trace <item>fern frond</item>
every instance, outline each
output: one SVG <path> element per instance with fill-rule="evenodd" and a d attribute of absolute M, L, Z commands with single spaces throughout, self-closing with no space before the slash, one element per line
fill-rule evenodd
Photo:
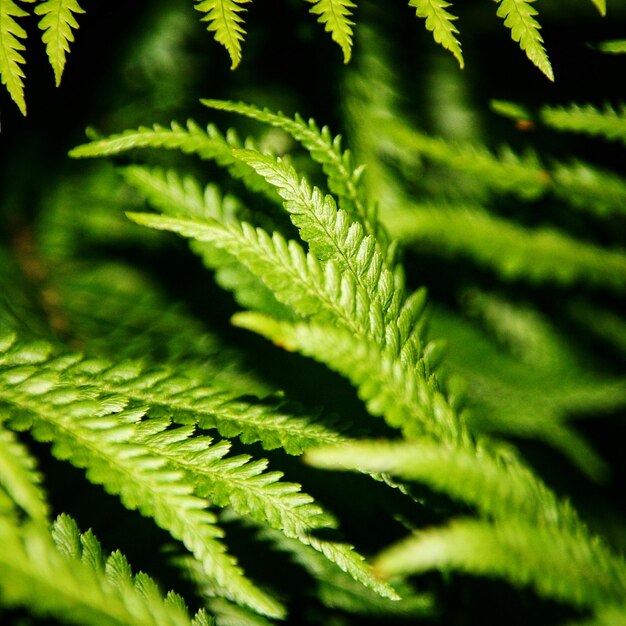
<path fill-rule="evenodd" d="M 554 81 L 554 74 L 549 60 L 543 45 L 543 40 L 539 32 L 540 26 L 534 17 L 537 13 L 532 4 L 535 0 L 496 0 L 499 4 L 497 12 L 498 16 L 504 19 L 505 26 L 511 29 L 511 35 L 513 40 L 518 43 L 529 59 L 546 75 L 549 80 Z"/>
<path fill-rule="evenodd" d="M 433 33 L 435 41 L 451 52 L 458 62 L 462 69 L 464 66 L 464 61 L 460 44 L 456 37 L 459 31 L 453 23 L 457 18 L 446 10 L 452 4 L 443 0 L 410 0 L 409 5 L 415 8 L 417 16 L 426 19 L 426 28 Z"/>
<path fill-rule="evenodd" d="M 247 223 L 228 225 L 223 225 L 210 220 L 195 220 L 139 213 L 129 215 L 130 219 L 143 225 L 163 230 L 169 230 L 202 241 L 208 241 L 225 250 L 235 257 L 266 284 L 274 293 L 277 299 L 293 308 L 297 315 L 335 321 L 360 336 L 366 331 L 382 337 L 384 331 L 379 320 L 370 320 L 367 296 L 346 274 L 341 276 L 336 265 L 330 260 L 322 268 L 319 261 L 312 255 L 307 255 L 299 244 L 292 240 L 288 242 L 277 232 L 270 237 L 263 229 L 255 229 Z"/>
<path fill-rule="evenodd" d="M 420 355 L 413 344 L 408 344 L 402 363 L 395 355 L 380 349 L 374 342 L 360 339 L 342 329 L 320 324 L 293 324 L 277 321 L 255 313 L 238 313 L 233 318 L 233 323 L 261 334 L 288 350 L 296 350 L 325 364 L 332 369 L 347 377 L 358 390 L 360 398 L 365 402 L 370 413 L 377 416 L 383 416 L 392 427 L 402 429 L 407 437 L 429 435 L 438 440 L 459 441 L 467 436 L 443 394 L 427 380 L 431 373 L 428 361 L 428 351 L 435 357 L 434 343 Z"/>
<path fill-rule="evenodd" d="M 352 27 L 354 23 L 351 19 L 352 11 L 356 6 L 352 0 L 306 0 L 314 5 L 310 9 L 311 13 L 318 16 L 318 21 L 325 26 L 325 31 L 330 33 L 333 40 L 341 47 L 344 59 L 344 63 L 348 63 L 351 57 L 352 41 Z"/>
<path fill-rule="evenodd" d="M 261 528 L 258 534 L 259 538 L 270 541 L 275 549 L 290 555 L 291 559 L 305 570 L 314 578 L 317 587 L 315 593 L 323 604 L 329 608 L 359 615 L 373 615 L 383 617 L 397 616 L 408 617 L 422 617 L 431 613 L 433 609 L 433 598 L 425 593 L 419 593 L 408 585 L 394 583 L 402 598 L 398 600 L 391 600 L 381 596 L 357 582 L 338 567 L 312 548 L 271 529 Z M 215 612 L 211 603 L 211 611 Z"/>
<path fill-rule="evenodd" d="M 205 130 L 190 119 L 186 126 L 173 122 L 169 128 L 157 124 L 152 127 L 140 127 L 135 130 L 128 130 L 116 135 L 79 146 L 70 151 L 70 156 L 76 158 L 111 156 L 139 148 L 157 148 L 181 151 L 186 154 L 193 154 L 202 159 L 215 161 L 219 165 L 226 168 L 231 176 L 240 180 L 253 191 L 264 193 L 274 199 L 276 193 L 256 173 L 232 155 L 232 148 L 255 147 L 247 141 L 242 143 L 234 131 L 229 131 L 225 136 L 213 125 L 209 125 Z"/>
<path fill-rule="evenodd" d="M 280 112 L 276 113 L 243 103 L 202 99 L 202 103 L 210 108 L 237 113 L 281 129 L 288 133 L 308 151 L 312 159 L 321 165 L 327 178 L 330 192 L 335 195 L 341 208 L 355 221 L 361 221 L 368 232 L 380 236 L 380 230 L 375 221 L 375 216 L 365 197 L 362 182 L 363 167 L 354 167 L 352 157 L 349 150 L 341 150 L 341 136 L 332 136 L 326 125 L 320 130 L 312 118 L 307 122 L 297 114 L 293 119 L 286 116 Z"/>
<path fill-rule="evenodd" d="M 469 143 L 450 142 L 441 138 L 430 137 L 396 120 L 387 124 L 386 129 L 391 139 L 415 154 L 423 156 L 432 161 L 449 167 L 478 179 L 479 184 L 494 192 L 504 193 L 512 193 L 523 199 L 533 199 L 543 194 L 550 182 L 550 177 L 535 153 L 529 152 L 524 155 L 518 155 L 505 145 L 497 155 L 482 146 Z"/>
<path fill-rule="evenodd" d="M 36 462 L 25 447 L 18 441 L 13 432 L 6 430 L 0 420 L 0 484 L 15 503 L 34 520 L 40 522 L 46 522 L 49 509 L 45 493 L 41 485 L 41 477 L 36 470 Z"/>
<path fill-rule="evenodd" d="M 577 209 L 591 213 L 598 217 L 606 218 L 618 215 L 626 215 L 626 180 L 622 177 L 603 169 L 581 162 L 575 162 L 569 165 L 563 164 L 556 164 L 550 173 L 553 179 L 552 191 L 557 197 L 561 198 Z"/>
<path fill-rule="evenodd" d="M 259 442 L 268 450 L 280 447 L 290 454 L 298 455 L 310 447 L 342 441 L 341 435 L 326 426 L 315 415 L 297 414 L 290 412 L 282 399 L 270 397 L 254 404 L 226 389 L 207 387 L 207 381 L 197 376 L 181 376 L 167 368 L 145 368 L 140 363 L 131 361 L 113 364 L 105 361 L 86 360 L 73 362 L 64 375 L 73 383 L 96 389 L 101 393 L 121 396 L 147 408 L 149 416 L 168 416 L 176 423 L 186 425 L 197 425 L 204 429 L 216 429 L 224 437 L 240 437 L 245 444 Z"/>
<path fill-rule="evenodd" d="M 535 283 L 552 283 L 568 285 L 578 282 L 592 284 L 615 290 L 622 290 L 626 282 L 626 255 L 617 250 L 605 249 L 572 238 L 555 230 L 546 228 L 530 229 L 475 208 L 415 207 L 411 210 L 403 209 L 385 215 L 385 223 L 391 234 L 405 241 L 428 247 L 446 254 L 461 254 L 495 271 L 507 280 L 525 280 Z"/>
<path fill-rule="evenodd" d="M 590 104 L 582 105 L 573 104 L 567 107 L 563 106 L 552 107 L 548 106 L 541 107 L 540 116 L 543 123 L 560 131 L 578 133 L 601 137 L 605 139 L 626 142 L 626 105 L 616 108 L 608 104 L 602 110 Z"/>
<path fill-rule="evenodd" d="M 215 186 L 210 185 L 202 189 L 195 179 L 189 176 L 182 178 L 173 170 L 164 171 L 137 166 L 131 166 L 124 169 L 123 174 L 126 180 L 137 189 L 153 207 L 167 214 L 190 217 L 212 218 L 222 223 L 232 222 L 236 217 L 243 218 L 238 201 L 230 196 L 223 197 Z M 269 289 L 231 255 L 207 242 L 191 241 L 190 247 L 202 260 L 206 267 L 215 271 L 215 280 L 223 288 L 232 292 L 237 302 L 242 306 L 288 318 L 291 314 L 288 308 L 280 304 Z M 275 195 L 272 189 L 268 186 L 267 191 Z"/>
<path fill-rule="evenodd" d="M 292 167 L 283 160 L 249 150 L 233 152 L 235 156 L 251 167 L 270 184 L 276 187 L 294 224 L 298 228 L 301 239 L 308 243 L 312 254 L 322 262 L 334 259 L 340 272 L 348 271 L 370 299 L 370 314 L 385 321 L 397 317 L 401 303 L 402 287 L 399 277 L 393 275 L 386 265 L 383 252 L 372 235 L 367 235 L 359 222 L 352 222 L 345 212 L 337 209 L 332 195 L 323 196 L 317 188 L 311 188 L 304 178 L 300 178 Z"/>
<path fill-rule="evenodd" d="M 47 55 L 54 72 L 56 85 L 60 85 L 61 80 L 66 61 L 66 56 L 69 51 L 69 46 L 74 40 L 72 29 L 79 28 L 74 13 L 85 13 L 76 0 L 45 0 L 36 6 L 35 13 L 42 17 L 38 25 L 43 32 L 42 39 L 46 45 Z"/>
<path fill-rule="evenodd" d="M 314 531 L 335 526 L 334 520 L 317 505 L 309 495 L 300 491 L 300 485 L 280 481 L 282 474 L 278 472 L 266 472 L 267 461 L 263 459 L 251 461 L 251 456 L 245 455 L 224 458 L 231 446 L 225 441 L 212 445 L 211 437 L 190 437 L 194 428 L 183 427 L 172 430 L 163 430 L 169 425 L 165 420 L 159 424 L 152 420 L 145 424 L 145 434 L 137 439 L 158 457 L 167 459 L 170 467 L 185 474 L 189 483 L 195 485 L 195 491 L 198 495 L 210 498 L 217 506 L 228 506 L 239 515 L 263 523 L 317 550 L 357 580 L 384 596 L 392 599 L 397 597 L 392 588 L 377 581 L 371 574 L 362 557 L 353 551 L 353 547 L 347 544 L 322 539 L 316 536 Z"/>
<path fill-rule="evenodd" d="M 469 322 L 438 307 L 432 310 L 429 325 L 434 336 L 444 336 L 448 345 L 446 364 L 448 371 L 454 375 L 460 375 L 466 384 L 464 395 L 470 410 L 469 420 L 472 431 L 540 440 L 555 448 L 591 479 L 600 480 L 607 476 L 608 469 L 606 463 L 574 429 L 569 421 L 578 416 L 605 414 L 625 405 L 626 391 L 623 379 L 612 380 L 598 377 L 581 367 L 570 348 L 559 344 L 556 337 L 547 337 L 537 343 L 535 349 L 542 352 L 540 359 L 527 353 L 527 362 L 522 362 L 518 352 L 510 354 L 499 348 L 480 330 Z M 540 394 L 536 392 L 538 386 L 544 391 Z"/>
<path fill-rule="evenodd" d="M 553 525 L 573 531 L 583 527 L 568 504 L 557 500 L 554 494 L 524 465 L 513 455 L 506 450 L 493 451 L 483 446 L 466 445 L 456 447 L 434 443 L 426 440 L 404 442 L 360 441 L 337 447 L 318 448 L 307 453 L 306 461 L 314 466 L 329 469 L 350 469 L 375 473 L 388 473 L 406 480 L 418 481 L 476 508 L 480 514 L 506 523 L 516 517 L 544 525 Z"/>
<path fill-rule="evenodd" d="M 382 576 L 404 575 L 435 569 L 452 569 L 478 575 L 495 576 L 506 579 L 516 586 L 531 586 L 542 596 L 570 603 L 580 607 L 590 607 L 621 603 L 626 592 L 626 563 L 614 555 L 598 540 L 590 541 L 579 533 L 515 520 L 494 524 L 468 519 L 457 519 L 445 527 L 422 531 L 388 549 L 377 557 L 374 565 Z"/>
<path fill-rule="evenodd" d="M 24 80 L 25 75 L 21 66 L 26 62 L 22 54 L 26 47 L 21 40 L 26 39 L 26 32 L 16 19 L 27 16 L 27 12 L 20 7 L 14 0 L 0 0 L 0 81 L 5 85 L 11 97 L 22 113 L 26 116 L 26 104 L 24 96 Z M 24 2 L 33 2 L 33 0 L 20 0 Z"/>
<path fill-rule="evenodd" d="M 602 42 L 598 45 L 598 49 L 603 52 L 609 54 L 626 54 L 626 39 L 617 39 L 615 40 L 609 40 Z"/>
<path fill-rule="evenodd" d="M 215 32 L 215 39 L 227 49 L 231 59 L 231 69 L 235 69 L 241 61 L 241 47 L 245 34 L 241 13 L 246 10 L 241 6 L 252 0 L 196 0 L 195 8 L 205 14 L 202 20 L 208 22 L 207 30 Z"/>
<path fill-rule="evenodd" d="M 26 607 L 38 616 L 51 616 L 61 621 L 83 626 L 193 626 L 183 602 L 173 594 L 163 597 L 153 581 L 144 574 L 131 575 L 129 565 L 121 554 L 114 553 L 105 559 L 98 541 L 91 532 L 80 535 L 74 521 L 62 514 L 55 522 L 52 531 L 55 542 L 43 526 L 32 523 L 17 527 L 0 518 L 0 532 L 3 548 L 0 552 L 0 594 L 5 604 Z M 208 620 L 202 610 L 196 618 Z"/>
<path fill-rule="evenodd" d="M 249 606 L 262 613 L 278 616 L 283 614 L 282 607 L 245 577 L 233 558 L 227 555 L 220 539 L 223 533 L 215 523 L 215 517 L 206 510 L 206 502 L 193 494 L 193 486 L 186 482 L 182 473 L 168 468 L 166 459 L 154 455 L 137 441 L 136 431 L 144 410 L 127 408 L 127 401 L 119 396 L 101 395 L 92 399 L 85 389 L 62 384 L 61 372 L 77 360 L 76 356 L 61 357 L 46 364 L 48 348 L 38 343 L 8 343 L 0 357 L 0 387 L 5 405 L 9 406 L 11 417 L 8 423 L 15 428 L 28 428 L 38 441 L 52 441 L 55 457 L 71 461 L 75 466 L 86 469 L 89 480 L 104 487 L 110 493 L 118 495 L 127 508 L 138 510 L 181 541 L 203 565 L 207 576 L 214 580 L 223 595 Z"/>

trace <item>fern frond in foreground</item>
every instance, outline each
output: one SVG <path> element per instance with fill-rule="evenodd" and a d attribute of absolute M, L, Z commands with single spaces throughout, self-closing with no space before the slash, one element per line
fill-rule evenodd
<path fill-rule="evenodd" d="M 125 558 L 119 551 L 105 557 L 99 543 L 91 531 L 80 534 L 74 520 L 64 514 L 55 521 L 51 533 L 40 523 L 28 522 L 22 525 L 11 524 L 8 520 L 0 518 L 0 533 L 3 548 L 0 552 L 0 596 L 6 605 L 26 607 L 39 616 L 52 616 L 66 623 L 95 626 L 211 626 L 213 622 L 202 609 L 192 620 L 181 598 L 172 592 L 164 597 L 153 580 L 144 573 L 133 575 Z"/>
<path fill-rule="evenodd" d="M 593 607 L 609 603 L 617 603 L 626 590 L 626 561 L 616 556 L 596 537 L 592 536 L 566 502 L 562 502 L 514 457 L 494 454 L 487 449 L 454 450 L 449 447 L 416 441 L 398 443 L 362 442 L 335 449 L 318 449 L 308 454 L 309 463 L 328 468 L 351 468 L 361 471 L 386 472 L 411 480 L 417 480 L 469 504 L 490 521 L 471 519 L 453 521 L 449 526 L 422 530 L 385 551 L 374 561 L 378 572 L 385 576 L 414 573 L 431 569 L 451 568 L 472 573 L 502 577 L 517 585 L 531 585 L 542 595 L 581 606 Z M 594 572 L 593 581 L 587 580 L 590 571 Z"/>

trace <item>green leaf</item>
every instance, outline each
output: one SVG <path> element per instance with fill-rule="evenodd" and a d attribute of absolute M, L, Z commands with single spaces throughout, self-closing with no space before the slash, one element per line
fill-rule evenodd
<path fill-rule="evenodd" d="M 245 35 L 241 13 L 245 10 L 242 5 L 252 0 L 195 0 L 197 10 L 206 14 L 201 20 L 208 22 L 207 30 L 215 32 L 215 39 L 226 48 L 231 58 L 231 69 L 235 69 L 241 61 L 241 45 Z"/>
<path fill-rule="evenodd" d="M 24 17 L 28 15 L 14 0 L 0 0 L 0 80 L 7 88 L 11 97 L 17 105 L 23 115 L 26 115 L 26 104 L 24 96 L 24 85 L 23 80 L 25 75 L 21 66 L 26 62 L 21 53 L 25 50 L 25 45 L 20 41 L 26 38 L 26 32 L 15 18 Z M 34 0 L 20 0 L 24 2 L 31 2 Z"/>
<path fill-rule="evenodd" d="M 418 532 L 381 553 L 375 561 L 376 570 L 383 576 L 405 575 L 435 569 L 452 569 L 472 574 L 504 578 L 516 586 L 532 586 L 541 596 L 569 603 L 582 608 L 621 603 L 626 592 L 626 563 L 610 552 L 606 546 L 598 540 L 584 540 L 580 533 L 512 520 L 496 524 L 468 519 L 457 519 L 445 527 Z"/>
<path fill-rule="evenodd" d="M 60 515 L 54 523 L 52 535 L 41 525 L 28 522 L 22 526 L 12 526 L 4 519 L 0 518 L 0 535 L 3 539 L 0 554 L 0 594 L 5 605 L 26 608 L 36 615 L 43 617 L 51 616 L 63 622 L 84 626 L 192 626 L 185 606 L 161 595 L 155 583 L 144 574 L 133 577 L 128 565 L 128 576 L 116 580 L 105 572 L 116 557 L 115 553 L 105 561 L 98 542 L 91 533 L 80 534 L 75 522 L 66 515 Z M 88 557 L 88 553 L 97 553 L 97 558 Z"/>
<path fill-rule="evenodd" d="M 548 126 L 564 132 L 578 133 L 601 137 L 607 140 L 620 141 L 626 144 L 626 105 L 622 105 L 616 108 L 608 104 L 602 110 L 590 104 L 580 106 L 573 104 L 566 107 L 562 106 L 545 106 L 541 108 L 540 114 L 542 122 Z"/>
<path fill-rule="evenodd" d="M 532 5 L 535 0 L 494 0 L 499 3 L 497 15 L 505 20 L 505 26 L 511 29 L 512 39 L 520 44 L 521 49 L 525 51 L 529 59 L 547 76 L 549 80 L 554 81 L 554 74 L 549 60 L 543 45 L 543 40 L 539 32 L 540 26 L 534 16 L 538 14 Z"/>
<path fill-rule="evenodd" d="M 464 61 L 460 44 L 455 35 L 459 32 L 453 23 L 457 18 L 446 10 L 452 4 L 443 0 L 410 0 L 409 5 L 415 8 L 417 16 L 426 19 L 426 28 L 433 33 L 435 41 L 451 52 L 457 60 L 462 69 L 464 66 Z"/>
<path fill-rule="evenodd" d="M 610 40 L 604 41 L 598 44 L 597 48 L 601 51 L 608 54 L 626 54 L 626 39 L 617 39 L 615 40 Z"/>
<path fill-rule="evenodd" d="M 13 432 L 6 430 L 0 420 L 0 484 L 15 503 L 19 506 L 34 520 L 41 522 L 46 520 L 48 512 L 48 506 L 45 494 L 41 486 L 41 476 L 35 471 L 36 464 L 35 460 L 24 446 L 18 441 Z"/>
<path fill-rule="evenodd" d="M 39 27 L 43 32 L 42 39 L 45 44 L 48 57 L 53 69 L 57 86 L 60 84 L 66 61 L 66 55 L 69 51 L 70 43 L 74 41 L 73 29 L 79 28 L 74 13 L 85 13 L 76 0 L 45 0 L 36 6 L 35 13 L 43 18 L 39 21 Z"/>
<path fill-rule="evenodd" d="M 332 39 L 339 44 L 342 50 L 344 59 L 344 63 L 348 63 L 351 57 L 352 39 L 352 27 L 355 23 L 351 21 L 352 9 L 357 5 L 351 0 L 306 0 L 314 5 L 310 8 L 310 12 L 319 16 L 317 21 L 325 25 L 325 31 L 331 33 Z"/>

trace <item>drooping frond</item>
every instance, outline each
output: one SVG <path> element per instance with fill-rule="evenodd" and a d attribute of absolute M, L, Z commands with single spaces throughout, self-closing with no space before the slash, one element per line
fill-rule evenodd
<path fill-rule="evenodd" d="M 561 131 L 580 133 L 604 138 L 608 140 L 626 142 L 626 106 L 622 105 L 616 108 L 608 104 L 602 110 L 590 104 L 582 105 L 573 104 L 567 107 L 563 106 L 545 106 L 541 108 L 540 115 L 544 124 Z"/>
<path fill-rule="evenodd" d="M 451 52 L 458 62 L 461 68 L 465 67 L 460 43 L 456 37 L 459 31 L 454 25 L 454 20 L 458 19 L 447 10 L 452 4 L 443 0 L 410 0 L 409 5 L 415 8 L 417 16 L 426 19 L 426 28 L 433 33 L 435 41 Z"/>
<path fill-rule="evenodd" d="M 307 122 L 297 114 L 292 120 L 280 112 L 276 113 L 243 103 L 202 99 L 202 103 L 211 108 L 237 113 L 281 129 L 288 133 L 308 151 L 312 159 L 321 165 L 328 180 L 328 187 L 338 200 L 339 206 L 354 220 L 360 220 L 368 232 L 381 236 L 371 209 L 365 197 L 362 182 L 363 168 L 354 166 L 349 150 L 342 150 L 340 136 L 333 137 L 326 125 L 320 130 L 312 118 Z"/>
<path fill-rule="evenodd" d="M 436 365 L 435 344 L 425 348 L 423 354 L 418 354 L 414 345 L 409 344 L 404 357 L 405 364 L 399 363 L 394 354 L 381 349 L 375 343 L 357 338 L 343 330 L 324 325 L 279 322 L 257 314 L 249 313 L 239 313 L 232 319 L 235 324 L 262 334 L 287 350 L 295 350 L 326 364 L 330 368 L 349 378 L 372 415 L 383 416 L 392 427 L 402 429 L 407 437 L 429 435 L 438 440 L 458 441 L 464 439 L 466 435 L 442 393 L 433 385 L 429 385 L 428 378 L 430 374 L 429 353 Z"/>
<path fill-rule="evenodd" d="M 7 520 L 0 518 L 0 534 L 3 548 L 0 552 L 0 594 L 7 605 L 26 607 L 41 617 L 51 616 L 63 622 L 85 626 L 190 626 L 204 624 L 210 626 L 211 620 L 202 610 L 192 622 L 180 597 L 171 593 L 164 597 L 153 580 L 142 572 L 133 576 L 125 558 L 118 551 L 105 557 L 98 541 L 90 531 L 81 535 L 74 521 L 66 515 L 60 515 L 54 523 L 51 536 L 44 526 L 30 522 L 20 526 L 11 525 Z"/>
<path fill-rule="evenodd" d="M 533 5 L 534 0 L 497 0 L 499 4 L 497 15 L 503 19 L 506 26 L 511 29 L 511 35 L 513 40 L 519 43 L 522 50 L 526 52 L 529 59 L 547 76 L 549 80 L 554 81 L 554 76 L 550 61 L 543 46 L 543 40 L 539 32 L 540 26 L 535 17 L 537 12 Z"/>
<path fill-rule="evenodd" d="M 144 408 L 127 408 L 127 400 L 120 396 L 101 394 L 94 398 L 85 387 L 63 384 L 63 371 L 78 359 L 75 355 L 49 360 L 50 346 L 40 342 L 18 342 L 4 341 L 0 359 L 0 386 L 4 403 L 9 412 L 9 425 L 18 429 L 28 428 L 38 441 L 52 441 L 54 455 L 86 470 L 90 481 L 103 485 L 108 492 L 118 495 L 128 509 L 137 509 L 182 542 L 203 565 L 205 571 L 225 596 L 252 607 L 259 612 L 278 616 L 283 614 L 282 607 L 245 577 L 233 558 L 227 555 L 220 539 L 223 534 L 214 517 L 206 508 L 206 501 L 194 495 L 194 486 L 185 481 L 182 471 L 168 467 L 166 458 L 154 454 L 145 446 L 140 444 L 137 431 Z"/>
<path fill-rule="evenodd" d="M 626 592 L 626 563 L 611 553 L 601 541 L 586 541 L 579 533 L 510 519 L 505 523 L 490 523 L 469 519 L 457 519 L 445 527 L 422 531 L 391 547 L 377 557 L 374 565 L 382 576 L 404 575 L 435 569 L 452 569 L 477 575 L 498 576 L 518 586 L 532 586 L 540 595 L 584 607 L 621 602 Z"/>
<path fill-rule="evenodd" d="M 525 280 L 535 283 L 553 283 L 565 285 L 582 282 L 620 291 L 626 283 L 626 255 L 617 250 L 605 249 L 572 238 L 558 231 L 546 227 L 531 229 L 487 213 L 480 209 L 465 207 L 414 207 L 391 212 L 385 216 L 385 223 L 391 234 L 413 244 L 419 244 L 435 251 L 439 250 L 444 254 L 459 254 L 472 259 L 481 265 L 491 268 L 507 280 Z"/>
<path fill-rule="evenodd" d="M 314 5 L 310 9 L 311 13 L 318 16 L 318 21 L 325 26 L 325 31 L 330 33 L 334 41 L 341 47 L 345 63 L 349 62 L 351 56 L 352 40 L 352 27 L 355 23 L 351 21 L 352 10 L 357 5 L 351 0 L 306 0 Z"/>
<path fill-rule="evenodd" d="M 2 84 L 6 85 L 10 95 L 19 108 L 22 114 L 26 115 L 26 104 L 24 96 L 24 85 L 23 80 L 25 76 L 21 66 L 26 62 L 22 54 L 26 47 L 21 40 L 26 39 L 26 30 L 17 22 L 16 18 L 24 17 L 29 14 L 19 6 L 15 0 L 0 0 L 0 77 Z M 31 2 L 34 0 L 20 0 L 24 2 Z"/>
<path fill-rule="evenodd" d="M 36 462 L 25 447 L 18 441 L 13 432 L 6 429 L 0 420 L 0 485 L 14 502 L 34 520 L 38 522 L 45 522 L 48 514 L 48 506 L 45 494 L 41 485 L 41 477 L 36 470 Z"/>
<path fill-rule="evenodd" d="M 46 45 L 47 55 L 54 72 L 56 85 L 60 84 L 66 61 L 66 56 L 69 51 L 70 44 L 75 40 L 71 29 L 79 28 L 74 13 L 85 13 L 76 0 L 45 0 L 36 6 L 35 13 L 43 18 L 39 21 L 39 27 L 43 31 L 42 40 Z"/>
<path fill-rule="evenodd" d="M 197 10 L 206 14 L 201 20 L 208 22 L 208 30 L 215 33 L 215 39 L 227 49 L 231 59 L 231 69 L 235 69 L 241 61 L 241 47 L 245 34 L 241 13 L 246 9 L 242 6 L 252 0 L 195 0 Z"/>

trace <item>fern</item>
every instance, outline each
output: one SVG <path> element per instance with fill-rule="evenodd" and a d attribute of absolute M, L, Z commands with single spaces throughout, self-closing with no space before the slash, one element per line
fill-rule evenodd
<path fill-rule="evenodd" d="M 22 66 L 25 62 L 22 52 L 26 49 L 22 40 L 26 38 L 26 32 L 16 19 L 27 16 L 29 14 L 13 0 L 0 0 L 0 79 L 7 88 L 12 98 L 16 103 L 22 113 L 26 115 L 26 104 L 24 94 L 24 74 Z M 31 3 L 34 0 L 23 0 Z"/>
<path fill-rule="evenodd" d="M 306 0 L 314 5 L 310 8 L 310 12 L 318 16 L 318 21 L 325 25 L 325 30 L 331 34 L 333 40 L 341 47 L 345 63 L 349 62 L 351 56 L 352 40 L 352 26 L 355 24 L 350 20 L 352 9 L 357 5 L 351 0 Z"/>
<path fill-rule="evenodd" d="M 43 41 L 46 45 L 46 51 L 54 72 L 56 85 L 60 84 L 70 43 L 75 39 L 71 31 L 79 26 L 73 13 L 85 13 L 76 0 L 46 0 L 35 7 L 35 14 L 42 16 L 39 26 L 43 32 Z"/>
<path fill-rule="evenodd" d="M 622 291 L 626 278 L 626 257 L 620 250 L 604 250 L 587 243 L 573 239 L 555 230 L 546 228 L 529 229 L 474 208 L 443 207 L 437 211 L 434 207 L 415 207 L 411 209 L 399 210 L 390 215 L 386 222 L 391 233 L 411 241 L 442 248 L 444 252 L 461 253 L 474 259 L 480 264 L 491 268 L 507 280 L 524 278 L 534 283 L 548 282 L 565 285 L 580 282 L 594 284 L 618 291 Z M 555 263 L 557 257 L 561 262 Z"/>
<path fill-rule="evenodd" d="M 503 19 L 506 26 L 511 29 L 511 36 L 514 41 L 519 42 L 521 49 L 525 51 L 529 59 L 546 75 L 549 80 L 554 81 L 554 74 L 549 60 L 543 46 L 543 40 L 539 32 L 540 27 L 535 17 L 537 12 L 532 5 L 533 0 L 495 0 L 499 3 L 497 15 Z"/>
<path fill-rule="evenodd" d="M 521 522 L 508 521 L 506 525 L 493 524 L 467 519 L 458 519 L 443 528 L 424 531 L 398 544 L 379 556 L 376 563 L 379 572 L 386 576 L 435 568 L 452 568 L 471 573 L 503 577 L 517 585 L 533 585 L 541 595 L 570 603 L 575 606 L 591 608 L 598 605 L 619 603 L 624 594 L 625 570 L 623 561 L 617 559 L 602 545 L 582 542 L 579 534 Z M 589 581 L 588 572 L 595 571 L 593 582 Z"/>
<path fill-rule="evenodd" d="M 163 597 L 152 579 L 142 573 L 133 576 L 125 557 L 118 552 L 105 557 L 98 541 L 90 531 L 81 535 L 74 521 L 66 515 L 60 515 L 52 526 L 52 536 L 40 525 L 29 523 L 19 527 L 10 525 L 5 519 L 0 519 L 0 533 L 3 538 L 3 550 L 0 556 L 0 592 L 4 601 L 11 605 L 26 606 L 36 614 L 55 617 L 74 624 L 153 626 L 210 626 L 211 620 L 202 610 L 191 620 L 180 597 L 173 594 Z"/>
<path fill-rule="evenodd" d="M 451 4 L 443 0 L 410 0 L 409 5 L 415 8 L 417 16 L 426 19 L 426 28 L 433 32 L 435 41 L 451 52 L 458 62 L 461 68 L 465 67 L 462 53 L 461 46 L 456 37 L 459 31 L 454 25 L 453 22 L 456 18 L 446 10 Z"/>
<path fill-rule="evenodd" d="M 610 54 L 626 54 L 626 40 L 622 39 L 618 39 L 614 40 L 610 40 L 602 42 L 597 46 L 603 52 Z"/>
<path fill-rule="evenodd" d="M 606 105 L 603 111 L 591 105 L 578 106 L 572 105 L 568 107 L 542 107 L 541 112 L 541 119 L 547 125 L 562 131 L 582 133 L 601 137 L 609 140 L 626 142 L 626 108 L 622 107 L 618 109 Z"/>
<path fill-rule="evenodd" d="M 59 387 L 59 366 L 68 365 L 67 358 L 53 363 L 40 373 L 24 363 L 42 363 L 50 349 L 41 343 L 11 344 L 4 346 L 2 387 L 4 401 L 12 407 L 12 426 L 18 428 L 29 428 L 39 441 L 54 441 L 54 454 L 86 469 L 90 480 L 105 487 L 109 492 L 120 496 L 125 505 L 155 519 L 156 523 L 181 540 L 204 566 L 207 574 L 213 578 L 226 595 L 268 614 L 281 615 L 282 608 L 245 578 L 232 557 L 226 555 L 220 539 L 222 534 L 213 515 L 206 510 L 206 502 L 193 495 L 193 486 L 179 482 L 183 477 L 179 471 L 169 469 L 165 458 L 156 456 L 138 442 L 135 433 L 142 410 L 125 409 L 126 401 L 118 396 L 102 396 L 96 400 L 86 399 L 79 389 Z"/>
<path fill-rule="evenodd" d="M 196 0 L 196 10 L 206 14 L 202 19 L 208 22 L 208 31 L 214 31 L 216 40 L 225 47 L 231 57 L 231 69 L 236 68 L 241 61 L 241 44 L 245 34 L 241 12 L 245 10 L 243 6 L 251 0 Z"/>
<path fill-rule="evenodd" d="M 48 508 L 46 496 L 41 487 L 41 477 L 35 470 L 35 461 L 29 453 L 10 430 L 6 430 L 0 422 L 0 484 L 12 500 L 35 521 L 41 522 L 47 518 Z"/>
<path fill-rule="evenodd" d="M 384 236 L 376 222 L 376 215 L 372 207 L 368 205 L 361 182 L 363 167 L 353 167 L 351 153 L 341 149 L 341 138 L 332 136 L 328 127 L 318 128 L 313 119 L 307 123 L 297 114 L 293 120 L 280 113 L 276 114 L 266 109 L 261 109 L 242 103 L 233 103 L 225 101 L 202 99 L 201 103 L 211 108 L 238 113 L 281 129 L 288 133 L 308 150 L 311 158 L 321 165 L 327 177 L 329 189 L 337 197 L 340 207 L 354 220 L 363 222 L 367 231 L 377 235 L 379 239 L 384 241 Z"/>

